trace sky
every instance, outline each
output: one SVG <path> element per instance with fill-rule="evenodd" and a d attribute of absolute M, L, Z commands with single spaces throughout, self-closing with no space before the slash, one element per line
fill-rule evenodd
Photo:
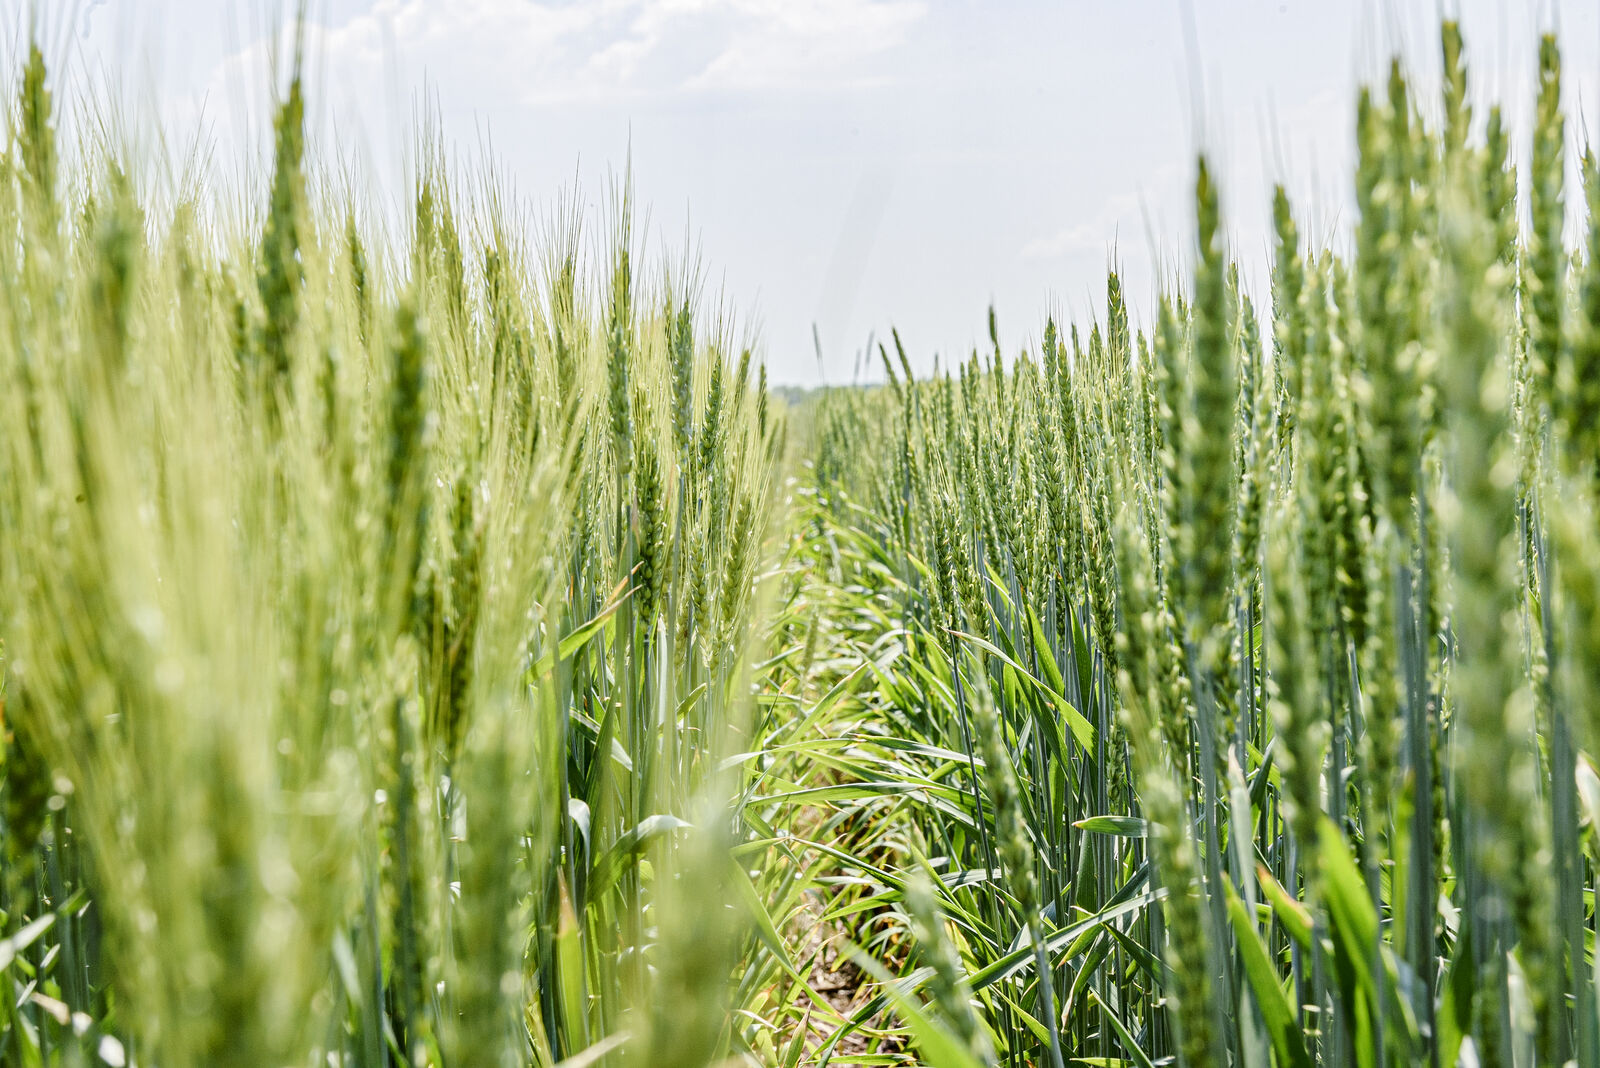
<path fill-rule="evenodd" d="M 987 344 L 987 309 L 993 303 L 1007 352 L 1036 343 L 1048 314 L 1082 323 L 1102 312 L 1107 267 L 1119 269 L 1136 317 L 1148 313 L 1160 284 L 1184 269 L 1191 243 L 1194 155 L 1204 149 L 1222 183 L 1225 228 L 1251 285 L 1263 294 L 1270 246 L 1269 191 L 1280 180 L 1290 190 L 1306 232 L 1338 241 L 1349 224 L 1355 89 L 1385 75 L 1389 55 L 1399 52 L 1430 102 L 1437 88 L 1437 13 L 1457 12 L 1464 24 L 1475 99 L 1505 104 L 1523 156 L 1528 150 L 1537 33 L 1557 26 L 1563 39 L 1570 136 L 1585 138 L 1600 112 L 1600 4 L 1588 0 L 587 0 L 308 0 L 312 145 L 397 203 L 405 194 L 420 114 L 433 111 L 446 154 L 465 169 L 488 159 L 535 219 L 550 217 L 565 190 L 587 204 L 589 231 L 603 229 L 606 193 L 629 170 L 649 256 L 696 250 L 708 306 L 726 307 L 753 330 L 774 381 L 805 385 L 854 381 L 867 340 L 897 328 L 919 373 Z M 293 6 L 272 0 L 37 0 L 48 57 L 74 88 L 111 84 L 124 112 L 157 117 L 174 154 L 202 143 L 212 169 L 237 172 L 267 144 L 281 28 Z M 0 57 L 10 78 L 27 17 L 0 31 Z"/>

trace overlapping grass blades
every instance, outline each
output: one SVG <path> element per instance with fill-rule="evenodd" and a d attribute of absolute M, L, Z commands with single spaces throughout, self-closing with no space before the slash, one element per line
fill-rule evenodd
<path fill-rule="evenodd" d="M 0 173 L 0 553 L 5 726 L 4 985 L 0 1046 L 19 1063 L 268 1064 L 550 1064 L 591 1052 L 595 1064 L 701 1065 L 747 1046 L 753 1023 L 730 1010 L 753 1004 L 787 963 L 764 906 L 782 904 L 783 873 L 737 863 L 731 849 L 764 850 L 739 814 L 750 729 L 751 653 L 765 645 L 755 595 L 784 425 L 728 324 L 704 317 L 692 276 L 645 268 L 626 192 L 595 241 L 563 210 L 537 247 L 520 209 L 488 181 L 460 185 L 426 145 L 402 239 L 384 238 L 367 203 L 308 175 L 301 82 L 295 74 L 278 110 L 270 194 L 244 237 L 230 234 L 201 174 L 176 198 L 115 151 L 90 145 L 57 150 L 50 78 L 36 49 L 22 77 Z"/>
<path fill-rule="evenodd" d="M 1399 63 L 1358 101 L 1357 220 L 1349 249 L 1309 247 L 1280 188 L 1269 315 L 1259 315 L 1230 258 L 1211 167 L 1199 159 L 1190 283 L 1159 295 L 1149 329 L 1132 327 L 1115 273 L 1098 322 L 1044 329 L 1041 343 L 1009 359 L 990 315 L 992 349 L 918 382 L 903 354 L 883 350 L 886 387 L 827 393 L 815 410 L 813 552 L 852 613 L 833 636 L 841 671 L 862 664 L 878 681 L 854 702 L 858 775 L 905 825 L 901 865 L 924 853 L 980 1018 L 1002 1064 L 1092 1063 L 1451 1065 L 1468 1048 L 1478 1064 L 1589 1063 L 1600 1057 L 1593 996 L 1594 852 L 1580 793 L 1595 745 L 1592 718 L 1595 447 L 1588 413 L 1596 278 L 1593 219 L 1576 253 L 1563 243 L 1566 144 L 1556 40 L 1541 41 L 1525 227 L 1520 227 L 1508 134 L 1497 108 L 1474 117 L 1458 28 L 1443 27 L 1443 100 L 1424 108 Z M 883 924 L 936 937 L 898 898 L 895 865 L 884 862 Z M 935 997 L 932 1008 L 956 1031 L 973 1025 Z M 899 980 L 901 998 L 932 981 L 924 969 Z M 1585 194 L 1595 206 L 1594 157 L 1584 153 Z"/>

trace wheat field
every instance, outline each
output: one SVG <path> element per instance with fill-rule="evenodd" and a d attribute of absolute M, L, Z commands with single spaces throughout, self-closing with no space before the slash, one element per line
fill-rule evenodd
<path fill-rule="evenodd" d="M 1499 108 L 1475 106 L 1459 27 L 1442 24 L 1442 98 L 1421 100 L 1398 59 L 1357 101 L 1354 226 L 1317 244 L 1282 187 L 1257 293 L 1205 153 L 1194 162 L 1190 228 L 1164 236 L 1177 264 L 1141 319 L 1115 270 L 1094 313 L 1007 348 L 991 309 L 988 347 L 918 377 L 898 334 L 877 349 L 883 384 L 788 394 L 770 387 L 759 336 L 713 299 L 690 256 L 649 246 L 627 177 L 596 213 L 568 200 L 541 217 L 490 175 L 452 168 L 427 137 L 399 226 L 309 152 L 299 66 L 278 98 L 268 173 L 246 209 L 201 176 L 165 182 L 108 136 L 64 141 L 56 80 L 36 46 L 12 88 L 0 175 L 0 977 L 0 1063 L 22 1065 L 1034 1066 L 1600 1065 L 1595 894 L 1600 832 L 1600 168 L 1563 111 L 1558 40 L 1540 41 L 1532 143 L 1515 145 Z"/>

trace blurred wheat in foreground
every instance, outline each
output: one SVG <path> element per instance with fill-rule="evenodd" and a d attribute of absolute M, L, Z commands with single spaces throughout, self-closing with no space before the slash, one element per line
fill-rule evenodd
<path fill-rule="evenodd" d="M 1280 188 L 1269 294 L 1250 294 L 1230 248 L 1215 169 L 1199 159 L 1187 267 L 1138 323 L 1114 272 L 1097 321 L 1044 325 L 1038 344 L 1008 354 L 991 311 L 990 348 L 918 380 L 897 335 L 881 349 L 885 386 L 826 390 L 787 411 L 746 335 L 705 300 L 695 264 L 646 249 L 625 181 L 594 224 L 570 203 L 539 228 L 487 177 L 462 182 L 425 138 L 405 221 L 395 226 L 309 160 L 300 76 L 280 94 L 270 172 L 244 211 L 198 176 L 163 182 L 105 137 L 58 145 L 52 81 L 36 48 L 17 82 L 0 174 L 0 610 L 4 775 L 0 796 L 0 1063 L 24 1065 L 859 1065 L 1022 1066 L 1600 1065 L 1595 946 L 1600 800 L 1600 168 L 1587 150 L 1571 189 L 1556 40 L 1541 42 L 1532 143 L 1514 146 L 1498 109 L 1474 110 L 1459 32 L 1444 24 L 1442 98 L 1419 101 L 1400 63 L 1358 99 L 1354 233 L 1328 249 L 1307 243 Z"/>
<path fill-rule="evenodd" d="M 21 83 L 0 189 L 0 588 L 4 588 L 5 833 L 2 1055 L 10 1063 L 283 1064 L 548 1064 L 628 1035 L 614 1061 L 709 1064 L 739 1041 L 727 1012 L 740 965 L 759 974 L 745 902 L 761 900 L 727 849 L 739 825 L 736 772 L 720 765 L 747 736 L 752 599 L 783 426 L 721 322 L 700 320 L 694 277 L 640 267 L 626 190 L 611 207 L 609 232 L 585 242 L 575 211 L 560 214 L 543 247 L 529 247 L 520 217 L 490 189 L 461 191 L 437 164 L 422 168 L 407 236 L 388 242 L 365 225 L 364 203 L 306 181 L 299 78 L 280 104 L 265 211 L 234 234 L 201 188 L 154 208 L 117 152 L 92 145 L 58 149 L 44 63 L 35 49 Z M 680 998 L 704 1011 L 663 1011 Z"/>

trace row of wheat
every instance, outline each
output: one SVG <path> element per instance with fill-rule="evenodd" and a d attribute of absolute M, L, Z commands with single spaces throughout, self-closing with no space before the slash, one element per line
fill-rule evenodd
<path fill-rule="evenodd" d="M 887 995 L 952 1064 L 1444 1064 L 1600 1064 L 1594 968 L 1597 779 L 1584 754 L 1600 752 L 1600 486 L 1600 168 L 1582 154 L 1588 224 L 1575 251 L 1563 240 L 1569 198 L 1559 56 L 1554 37 L 1541 41 L 1533 141 L 1522 149 L 1525 202 L 1500 110 L 1473 115 L 1458 28 L 1443 26 L 1443 99 L 1419 101 L 1400 64 L 1358 101 L 1355 231 L 1343 249 L 1309 246 L 1279 189 L 1269 311 L 1258 312 L 1231 261 L 1208 160 L 1197 165 L 1192 276 L 1159 297 L 1150 330 L 1134 329 L 1115 274 L 1099 321 L 1064 331 L 1049 323 L 1037 348 L 1005 360 L 991 314 L 992 351 L 916 381 L 904 353 L 883 348 L 885 389 L 830 392 L 815 413 L 811 553 L 849 614 L 827 633 L 843 679 L 859 664 L 878 676 L 837 722 L 855 749 L 854 779 L 882 785 L 863 813 L 903 827 L 874 860 L 879 909 L 845 890 L 838 915 L 871 916 L 916 952 Z"/>
<path fill-rule="evenodd" d="M 644 267 L 625 185 L 589 240 L 578 207 L 563 208 L 541 232 L 490 178 L 462 186 L 427 149 L 401 222 L 308 163 L 298 73 L 278 106 L 270 180 L 243 212 L 194 169 L 136 166 L 115 125 L 85 114 L 86 142 L 59 146 L 52 86 L 37 48 L 22 75 L 0 168 L 0 635 L 4 664 L 4 855 L 0 862 L 0 1056 L 9 1064 L 549 1064 L 582 1055 L 618 1064 L 705 1065 L 749 1043 L 728 1006 L 756 999 L 781 963 L 749 932 L 790 876 L 741 865 L 728 847 L 742 835 L 737 754 L 752 726 L 748 661 L 753 589 L 782 439 L 781 416 L 730 320 L 708 316 L 692 263 Z"/>

